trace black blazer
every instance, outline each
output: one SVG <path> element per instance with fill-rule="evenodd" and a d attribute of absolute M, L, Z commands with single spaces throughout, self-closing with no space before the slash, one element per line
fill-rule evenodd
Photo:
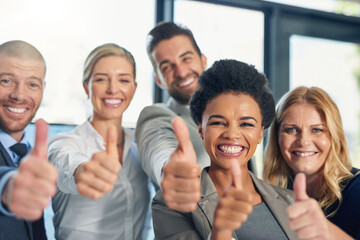
<path fill-rule="evenodd" d="M 0 240 L 27 240 L 25 239 L 34 240 L 46 240 L 47 238 L 44 225 L 44 221 L 43 216 L 38 220 L 32 222 L 18 219 L 14 217 L 10 217 L 5 215 L 0 212 Z M 8 172 L 13 170 L 17 168 L 16 167 L 11 158 L 4 147 L 0 141 L 0 179 Z"/>

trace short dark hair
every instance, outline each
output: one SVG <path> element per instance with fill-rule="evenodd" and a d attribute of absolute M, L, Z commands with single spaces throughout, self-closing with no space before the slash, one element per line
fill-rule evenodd
<path fill-rule="evenodd" d="M 182 35 L 187 36 L 190 40 L 193 46 L 198 54 L 201 55 L 201 52 L 199 47 L 196 42 L 194 37 L 192 31 L 186 27 L 179 24 L 176 24 L 172 22 L 160 22 L 148 33 L 147 46 L 147 52 L 150 59 L 153 62 L 151 55 L 151 54 L 154 49 L 161 41 L 166 40 L 178 35 Z"/>
<path fill-rule="evenodd" d="M 199 79 L 199 89 L 195 92 L 190 101 L 190 105 L 191 115 L 195 123 L 198 124 L 202 122 L 202 115 L 208 103 L 214 98 L 220 94 L 229 92 L 242 93 L 251 96 L 258 103 L 262 116 L 262 125 L 266 128 L 269 126 L 275 115 L 275 102 L 272 94 L 269 88 L 269 82 L 265 75 L 257 71 L 254 66 L 235 60 L 220 60 L 215 62 L 211 68 L 203 72 Z"/>

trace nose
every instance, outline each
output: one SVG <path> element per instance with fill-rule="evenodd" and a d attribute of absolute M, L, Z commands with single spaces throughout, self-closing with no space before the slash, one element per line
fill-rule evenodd
<path fill-rule="evenodd" d="M 299 142 L 301 146 L 305 146 L 310 144 L 311 142 L 311 137 L 310 133 L 306 132 L 307 131 L 303 131 L 303 133 L 302 131 L 300 135 L 299 133 L 298 142 Z"/>
<path fill-rule="evenodd" d="M 118 84 L 116 80 L 112 79 L 111 78 L 108 82 L 107 93 L 109 94 L 113 94 L 117 93 L 118 89 Z"/>
<path fill-rule="evenodd" d="M 24 83 L 20 81 L 17 83 L 16 83 L 14 87 L 12 92 L 10 94 L 10 98 L 17 101 L 21 101 L 25 99 L 26 99 L 26 94 L 25 83 Z"/>
<path fill-rule="evenodd" d="M 187 76 L 188 72 L 186 64 L 182 63 L 179 63 L 174 66 L 174 77 L 179 78 L 185 78 Z"/>
<path fill-rule="evenodd" d="M 223 137 L 229 139 L 236 139 L 240 138 L 241 133 L 240 128 L 236 125 L 229 125 L 224 133 L 223 132 Z"/>

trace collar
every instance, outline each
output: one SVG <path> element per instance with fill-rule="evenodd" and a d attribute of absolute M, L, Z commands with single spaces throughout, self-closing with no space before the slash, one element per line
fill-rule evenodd
<path fill-rule="evenodd" d="M 172 109 L 177 115 L 183 116 L 186 115 L 190 116 L 190 110 L 189 105 L 185 105 L 181 104 L 171 97 L 170 97 L 168 101 L 167 100 L 167 104 L 171 110 Z"/>
<path fill-rule="evenodd" d="M 10 150 L 10 147 L 16 143 L 18 142 L 12 137 L 8 134 L 4 132 L 4 131 L 0 129 L 0 141 L 10 157 L 14 161 L 15 158 L 18 157 L 17 155 Z M 20 143 L 25 143 L 29 151 L 31 147 L 31 146 L 29 142 L 26 137 L 26 133 L 25 131 Z"/>

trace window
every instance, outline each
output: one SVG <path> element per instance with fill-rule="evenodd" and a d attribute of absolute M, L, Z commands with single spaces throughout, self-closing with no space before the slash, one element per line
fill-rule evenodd
<path fill-rule="evenodd" d="M 76 1 L 65 0 L 56 2 L 44 0 L 29 1 L 23 0 L 8 1 L 0 9 L 0 43 L 16 39 L 24 40 L 34 45 L 43 55 L 47 64 L 46 86 L 43 101 L 38 111 L 36 118 L 41 117 L 51 123 L 80 124 L 86 120 L 91 114 L 91 106 L 82 87 L 82 72 L 85 59 L 92 49 L 101 44 L 112 42 L 124 47 L 134 55 L 137 65 L 137 77 L 138 87 L 132 103 L 124 114 L 123 121 L 124 125 L 134 127 L 139 114 L 143 107 L 152 104 L 152 90 L 153 85 L 151 64 L 146 54 L 146 35 L 153 26 L 154 22 L 155 4 L 154 0 L 125 1 L 121 0 L 89 1 L 82 0 Z"/>
<path fill-rule="evenodd" d="M 355 166 L 360 166 L 360 104 L 360 86 L 358 86 L 358 80 L 355 74 L 355 69 L 360 65 L 360 55 L 357 51 L 357 45 L 352 43 L 316 38 L 295 35 L 290 38 L 290 90 L 301 85 L 310 87 L 315 86 L 324 89 L 336 103 L 341 114 L 344 129 L 351 158 Z"/>
<path fill-rule="evenodd" d="M 259 11 L 245 9 L 218 5 L 193 1 L 187 1 L 177 0 L 175 2 L 174 21 L 184 25 L 191 29 L 198 44 L 202 52 L 207 56 L 208 62 L 208 68 L 212 65 L 214 61 L 221 59 L 234 59 L 254 65 L 260 72 L 263 72 L 264 54 L 264 16 L 263 12 Z M 263 162 L 263 146 L 262 144 L 257 147 L 257 151 L 255 152 L 254 159 L 256 174 L 260 177 L 262 176 Z"/>

